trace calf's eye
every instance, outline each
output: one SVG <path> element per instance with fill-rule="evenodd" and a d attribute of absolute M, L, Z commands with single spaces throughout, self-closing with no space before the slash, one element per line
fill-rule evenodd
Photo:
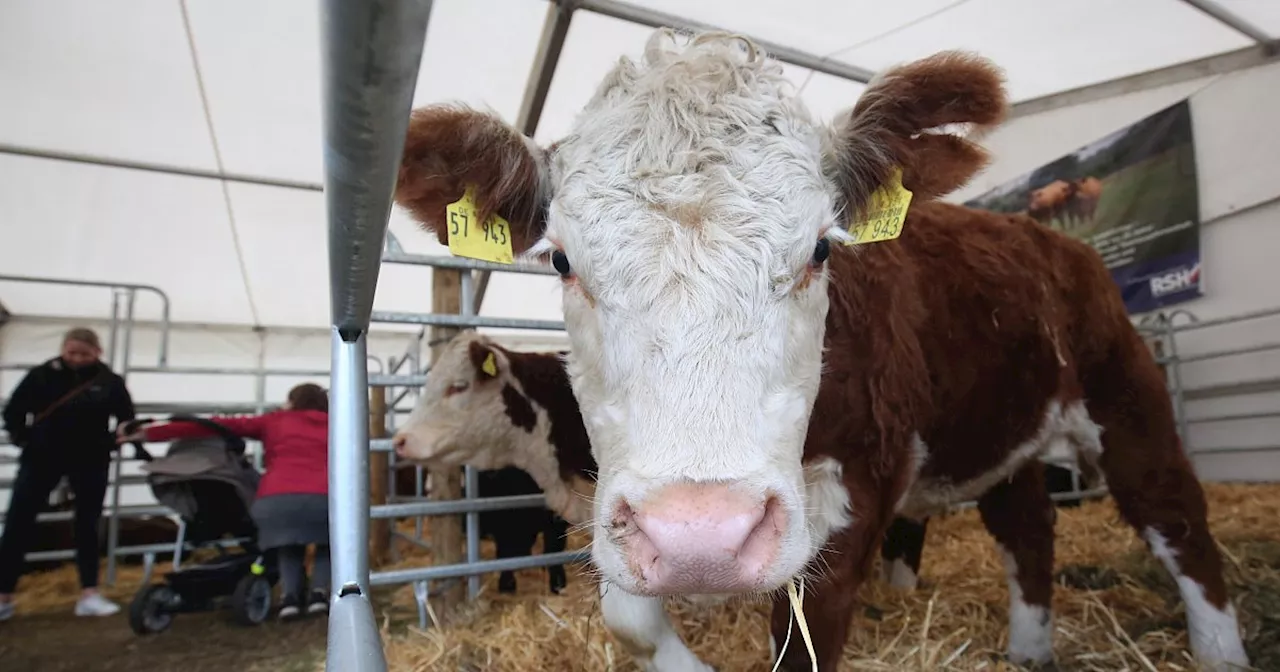
<path fill-rule="evenodd" d="M 466 391 L 470 385 L 465 382 L 456 382 L 449 385 L 449 386 L 446 390 L 446 396 L 451 396 Z"/>
<path fill-rule="evenodd" d="M 820 265 L 828 259 L 830 252 L 830 245 L 829 240 L 825 238 L 822 238 L 817 241 L 812 259 L 815 265 Z"/>
<path fill-rule="evenodd" d="M 571 274 L 571 267 L 566 254 L 562 250 L 557 250 L 552 253 L 551 257 L 552 265 L 563 278 L 568 278 Z"/>

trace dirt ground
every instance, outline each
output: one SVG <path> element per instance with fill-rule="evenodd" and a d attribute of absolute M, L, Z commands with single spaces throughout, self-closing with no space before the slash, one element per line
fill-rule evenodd
<path fill-rule="evenodd" d="M 326 625 L 323 619 L 285 624 L 271 622 L 256 628 L 240 627 L 229 622 L 224 613 L 183 614 L 175 620 L 170 630 L 158 636 L 139 637 L 132 632 L 124 615 L 98 619 L 77 619 L 68 611 L 35 614 L 0 624 L 0 669 L 39 672 L 133 672 L 145 671 L 206 672 L 233 670 L 248 672 L 310 672 L 322 661 L 326 635 Z"/>
<path fill-rule="evenodd" d="M 182 614 L 176 616 L 169 630 L 159 635 L 137 636 L 130 628 L 126 614 L 128 602 L 141 584 L 141 570 L 136 567 L 122 567 L 117 585 L 103 591 L 122 606 L 122 613 L 106 618 L 77 618 L 72 614 L 78 589 L 74 569 L 68 565 L 60 569 L 25 576 L 19 586 L 17 616 L 0 624 L 0 670 L 43 672 L 135 672 L 146 671 L 205 672 L 233 670 L 245 672 L 300 672 L 313 670 L 323 658 L 327 624 L 323 618 L 283 624 L 272 621 L 255 628 L 233 624 L 228 611 Z"/>

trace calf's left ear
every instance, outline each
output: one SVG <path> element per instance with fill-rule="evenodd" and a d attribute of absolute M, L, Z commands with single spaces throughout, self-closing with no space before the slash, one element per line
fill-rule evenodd
<path fill-rule="evenodd" d="M 468 188 L 473 189 L 481 222 L 494 213 L 510 223 L 513 252 L 522 254 L 543 235 L 549 194 L 547 174 L 547 152 L 497 116 L 458 105 L 439 104 L 416 109 L 411 116 L 395 192 L 395 202 L 409 210 L 424 228 L 435 233 L 441 244 L 448 245 L 447 206 L 459 200 Z"/>
<path fill-rule="evenodd" d="M 901 167 L 903 185 L 918 200 L 938 198 L 959 188 L 988 163 L 988 154 L 981 146 L 959 135 L 931 131 L 952 124 L 972 124 L 971 134 L 988 130 L 1003 120 L 1009 106 L 1002 73 L 991 61 L 965 52 L 947 51 L 885 71 L 871 82 L 849 115 L 836 124 L 826 172 L 840 187 L 846 204 L 854 209 L 864 206 L 871 192 L 883 184 L 895 167 Z"/>
<path fill-rule="evenodd" d="M 499 357 L 496 350 L 480 342 L 472 342 L 469 346 L 469 357 L 476 371 L 477 380 L 487 380 L 497 378 L 499 370 Z"/>

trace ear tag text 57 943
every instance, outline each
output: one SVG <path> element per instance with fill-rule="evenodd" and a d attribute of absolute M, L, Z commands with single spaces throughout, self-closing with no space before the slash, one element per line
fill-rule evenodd
<path fill-rule="evenodd" d="M 506 220 L 496 214 L 489 217 L 487 221 L 481 223 L 475 199 L 474 187 L 468 187 L 463 196 L 457 201 L 446 206 L 448 248 L 453 255 L 504 264 L 514 264 L 510 225 Z"/>
<path fill-rule="evenodd" d="M 486 357 L 481 366 L 482 371 L 488 375 L 496 377 L 497 373 L 494 353 L 490 352 Z"/>
<path fill-rule="evenodd" d="M 913 194 L 902 185 L 902 171 L 900 167 L 895 167 L 886 181 L 871 194 L 860 217 L 852 222 L 848 230 L 850 237 L 844 244 L 851 245 L 884 241 L 895 239 L 900 235 Z"/>

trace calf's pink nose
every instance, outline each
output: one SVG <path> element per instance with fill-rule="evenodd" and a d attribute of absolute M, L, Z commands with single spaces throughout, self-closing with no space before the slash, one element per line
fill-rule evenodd
<path fill-rule="evenodd" d="M 621 540 L 628 563 L 647 593 L 658 595 L 749 592 L 757 590 L 764 573 L 774 558 L 784 530 L 785 517 L 780 504 L 774 497 L 754 497 L 727 484 L 711 483 L 683 483 L 665 487 L 649 495 L 639 509 L 634 510 L 624 502 L 618 508 L 613 522 L 632 528 Z"/>
<path fill-rule="evenodd" d="M 405 450 L 406 452 L 407 436 L 403 434 L 397 433 L 392 440 L 394 451 L 398 457 L 406 457 Z"/>

